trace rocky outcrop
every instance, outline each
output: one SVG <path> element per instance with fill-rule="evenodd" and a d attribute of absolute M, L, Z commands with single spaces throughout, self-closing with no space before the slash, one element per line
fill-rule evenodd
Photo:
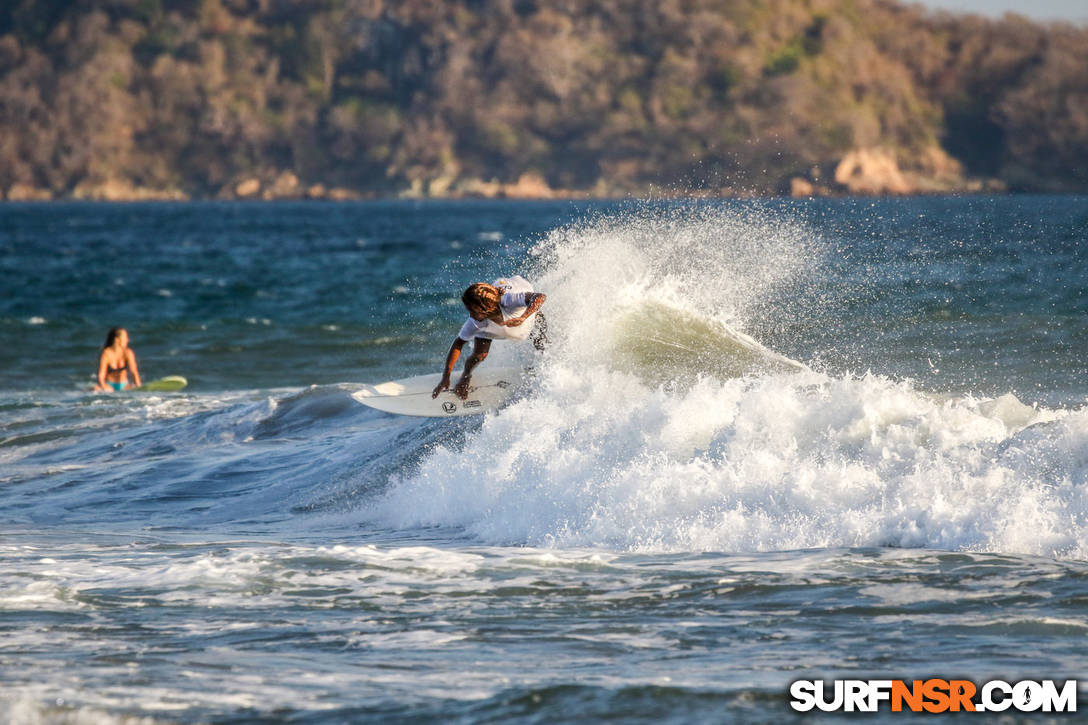
<path fill-rule="evenodd" d="M 104 182 L 82 182 L 75 187 L 71 193 L 72 198 L 81 200 L 122 202 L 123 201 L 185 201 L 189 199 L 188 195 L 181 190 L 168 188 L 164 189 L 135 186 L 124 180 L 111 179 Z"/>
<path fill-rule="evenodd" d="M 253 178 L 247 178 L 234 185 L 233 190 L 233 195 L 237 198 L 242 199 L 253 198 L 257 196 L 261 187 L 261 183 L 259 179 Z"/>
<path fill-rule="evenodd" d="M 290 171 L 283 171 L 275 177 L 269 186 L 265 188 L 262 194 L 262 198 L 270 200 L 275 199 L 296 198 L 302 195 L 297 175 Z"/>
<path fill-rule="evenodd" d="M 836 167 L 834 174 L 834 181 L 851 194 L 869 195 L 893 194 L 891 195 L 915 193 L 916 189 L 907 179 L 901 171 L 894 151 L 886 148 L 855 149 L 845 155 Z"/>
<path fill-rule="evenodd" d="M 790 196 L 797 198 L 804 198 L 814 196 L 815 192 L 815 188 L 813 184 L 804 178 L 798 177 L 794 177 L 790 179 Z"/>
<path fill-rule="evenodd" d="M 909 195 L 991 191 L 1004 191 L 996 182 L 966 178 L 962 165 L 939 146 L 932 145 L 917 153 L 896 152 L 888 148 L 869 148 L 852 150 L 839 161 L 834 172 L 835 192 L 859 195 Z M 804 184 L 791 185 L 791 192 L 805 191 Z M 814 184 L 814 192 L 818 194 L 821 187 Z"/>
<path fill-rule="evenodd" d="M 440 196 L 458 198 L 470 197 L 520 199 L 582 198 L 589 196 L 588 192 L 580 192 L 564 189 L 553 189 L 543 176 L 536 172 L 525 172 L 515 182 L 505 183 L 494 180 L 486 182 L 478 179 L 463 179 L 448 186 Z"/>
<path fill-rule="evenodd" d="M 324 198 L 334 201 L 349 201 L 364 198 L 362 194 L 354 190 L 340 187 L 334 187 L 328 191 Z"/>
<path fill-rule="evenodd" d="M 959 191 L 979 191 L 983 187 L 980 181 L 965 179 L 963 165 L 938 146 L 930 146 L 913 160 L 913 167 L 910 176 L 915 186 L 914 193 L 941 193 Z"/>
<path fill-rule="evenodd" d="M 329 191 L 323 184 L 317 183 L 304 188 L 295 172 L 288 170 L 275 173 L 264 173 L 239 179 L 227 185 L 220 190 L 218 197 L 222 199 L 237 199 L 244 200 L 257 199 L 270 200 L 307 198 L 320 199 L 329 198 L 336 190 Z"/>
<path fill-rule="evenodd" d="M 501 187 L 500 195 L 506 198 L 515 199 L 546 199 L 556 197 L 556 192 L 549 185 L 542 175 L 534 172 L 523 173 L 513 184 L 506 184 Z"/>
<path fill-rule="evenodd" d="M 48 190 L 39 188 L 24 184 L 17 183 L 8 188 L 6 195 L 6 199 L 10 201 L 47 201 L 52 199 L 54 195 Z"/>

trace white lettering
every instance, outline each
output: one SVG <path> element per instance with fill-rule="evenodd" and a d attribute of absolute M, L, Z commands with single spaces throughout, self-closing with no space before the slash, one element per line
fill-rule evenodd
<path fill-rule="evenodd" d="M 817 706 L 821 711 L 828 712 L 832 712 L 836 711 L 842 707 L 844 700 L 844 690 L 843 681 L 836 680 L 833 687 L 834 697 L 830 702 L 825 699 L 824 686 L 824 681 L 816 681 L 817 693 Z"/>
<path fill-rule="evenodd" d="M 1015 706 L 1020 712 L 1032 712 L 1038 710 L 1042 705 L 1042 688 L 1038 683 L 1028 680 L 1017 682 L 1013 689 L 1012 699 Z"/>
<path fill-rule="evenodd" d="M 1077 695 L 1076 680 L 1066 680 L 1059 694 L 1053 681 L 1048 680 L 1043 682 L 1044 706 L 1044 711 L 1077 712 Z"/>
<path fill-rule="evenodd" d="M 868 712 L 878 712 L 881 701 L 890 701 L 893 682 L 890 680 L 871 680 L 868 700 Z"/>
<path fill-rule="evenodd" d="M 867 706 L 867 697 L 868 685 L 866 681 L 860 680 L 848 680 L 844 682 L 845 688 L 844 699 L 846 712 L 852 712 L 857 711 L 864 712 L 868 711 Z"/>
<path fill-rule="evenodd" d="M 793 699 L 790 704 L 795 711 L 806 712 L 810 711 L 816 705 L 815 686 L 812 681 L 799 680 L 792 683 L 790 689 L 790 693 Z"/>
<path fill-rule="evenodd" d="M 976 708 L 985 711 L 990 711 L 1001 712 L 1007 710 L 1012 704 L 1012 700 L 1010 696 L 1013 690 L 1009 683 L 999 680 L 993 680 L 984 685 L 981 692 L 982 707 Z M 993 694 L 996 690 L 1006 696 L 998 700 L 994 699 Z"/>
<path fill-rule="evenodd" d="M 1058 683 L 1052 680 L 1023 680 L 1013 684 L 1000 680 L 987 681 L 969 702 L 964 696 L 975 688 L 971 682 L 955 680 L 949 688 L 951 710 L 973 709 L 978 712 L 1003 712 L 1013 707 L 1020 712 L 1077 712 L 1077 680 L 1068 680 Z M 893 702 L 893 692 L 904 682 L 889 680 L 867 680 L 849 679 L 830 682 L 822 680 L 797 680 L 790 684 L 791 708 L 799 712 L 808 712 L 816 708 L 824 712 L 878 712 L 883 702 Z M 905 702 L 916 712 L 922 710 L 932 711 L 934 698 L 929 696 L 928 701 L 915 700 L 907 689 L 894 699 L 900 706 Z M 942 687 L 943 680 L 927 680 L 926 687 Z"/>

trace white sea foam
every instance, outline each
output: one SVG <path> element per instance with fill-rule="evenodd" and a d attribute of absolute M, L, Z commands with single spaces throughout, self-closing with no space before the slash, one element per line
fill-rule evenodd
<path fill-rule="evenodd" d="M 113 715 L 93 707 L 70 707 L 63 698 L 53 698 L 54 704 L 48 705 L 29 695 L 25 695 L 11 700 L 0 698 L 0 718 L 13 725 L 154 725 L 160 721 L 150 717 Z"/>
<path fill-rule="evenodd" d="M 708 210 L 697 214 L 638 215 L 621 221 L 605 220 L 556 232 L 537 250 L 546 265 L 537 286 L 546 292 L 552 350 L 537 366 L 534 389 L 528 396 L 485 420 L 463 445 L 439 447 L 413 473 L 398 481 L 367 513 L 393 528 L 435 525 L 461 527 L 484 542 L 647 551 L 711 550 L 758 551 L 847 546 L 890 546 L 1088 556 L 1088 411 L 1046 410 L 1023 405 L 1010 394 L 993 400 L 933 395 L 911 383 L 868 374 L 812 371 L 767 349 L 743 333 L 747 322 L 780 312 L 773 301 L 818 263 L 819 249 L 802 226 L 760 216 Z M 513 347 L 496 346 L 499 358 L 513 356 Z"/>

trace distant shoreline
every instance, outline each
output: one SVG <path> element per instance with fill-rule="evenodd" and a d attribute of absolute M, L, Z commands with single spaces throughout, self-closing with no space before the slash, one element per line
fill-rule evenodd
<path fill-rule="evenodd" d="M 430 203 L 524 202 L 529 203 L 564 202 L 622 202 L 627 201 L 652 202 L 733 200 L 740 201 L 784 201 L 874 199 L 1004 198 L 1049 196 L 1064 197 L 1088 196 L 1087 191 L 1067 190 L 1054 191 L 1038 190 L 997 191 L 981 190 L 975 191 L 924 192 L 897 194 L 856 194 L 848 193 L 799 196 L 787 194 L 740 194 L 724 195 L 702 194 L 633 194 L 621 196 L 563 195 L 544 197 L 490 197 L 474 196 L 418 197 L 399 195 L 362 195 L 342 199 L 297 197 L 259 198 L 217 198 L 213 197 L 173 198 L 135 198 L 95 199 L 68 197 L 41 199 L 0 199 L 0 206 L 85 204 L 92 205 L 124 204 L 141 205 L 164 204 L 235 204 L 256 205 L 284 203 L 322 204 L 380 203 L 385 202 Z"/>
<path fill-rule="evenodd" d="M 314 3 L 149 0 L 137 3 L 8 3 L 0 12 L 0 197 L 10 201 L 61 200 L 315 199 L 462 198 L 555 199 L 622 198 L 645 195 L 726 198 L 852 196 L 868 197 L 1015 192 L 1088 192 L 1088 84 L 1088 27 L 946 13 L 895 0 L 740 0 L 734 3 L 560 3 L 556 2 Z"/>

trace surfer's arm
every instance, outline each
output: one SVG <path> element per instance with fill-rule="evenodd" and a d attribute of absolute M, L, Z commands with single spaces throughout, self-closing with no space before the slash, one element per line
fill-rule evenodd
<path fill-rule="evenodd" d="M 543 293 L 526 293 L 526 307 L 525 311 L 521 316 L 504 320 L 499 324 L 512 327 L 520 326 L 526 319 L 539 310 L 546 300 L 546 295 Z"/>
<path fill-rule="evenodd" d="M 432 398 L 436 398 L 442 391 L 449 389 L 452 371 L 461 354 L 461 351 L 466 341 L 457 336 L 452 344 L 447 355 L 443 377 L 432 393 Z"/>
<path fill-rule="evenodd" d="M 107 363 L 105 357 L 105 350 L 100 355 L 97 377 L 97 384 L 95 390 L 99 391 L 112 390 L 106 384 L 105 378 L 107 371 Z"/>
<path fill-rule="evenodd" d="M 134 353 L 130 348 L 126 352 L 126 356 L 129 369 L 132 374 L 134 382 L 134 387 L 141 387 L 141 381 L 136 360 Z"/>

